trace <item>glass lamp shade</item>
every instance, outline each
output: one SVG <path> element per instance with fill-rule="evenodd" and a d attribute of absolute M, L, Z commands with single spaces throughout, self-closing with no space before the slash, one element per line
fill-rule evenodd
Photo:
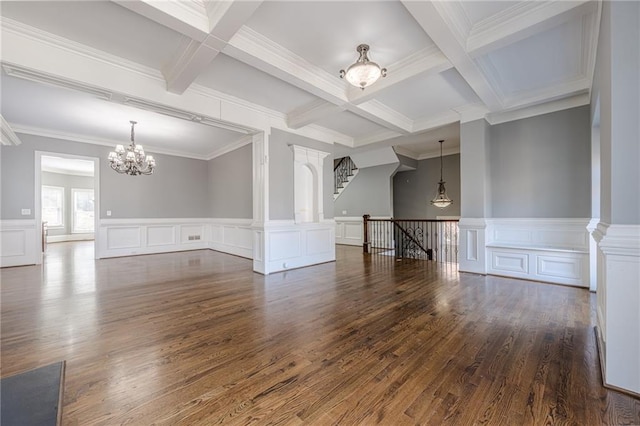
<path fill-rule="evenodd" d="M 355 63 L 348 68 L 345 74 L 345 79 L 352 85 L 363 89 L 368 86 L 376 82 L 381 76 L 382 72 L 379 66 L 373 62 L 368 62 L 366 63 Z"/>
<path fill-rule="evenodd" d="M 117 146 L 116 144 L 115 152 L 119 154 L 123 154 L 125 151 L 124 146 L 119 144 Z"/>
<path fill-rule="evenodd" d="M 444 185 L 445 181 L 440 181 L 438 184 L 438 193 L 436 197 L 432 201 L 431 199 L 431 204 L 439 208 L 445 208 L 452 204 L 453 201 L 446 195 L 446 190 Z"/>
<path fill-rule="evenodd" d="M 131 161 L 135 161 L 135 153 L 132 151 L 128 151 L 126 155 L 126 160 Z"/>

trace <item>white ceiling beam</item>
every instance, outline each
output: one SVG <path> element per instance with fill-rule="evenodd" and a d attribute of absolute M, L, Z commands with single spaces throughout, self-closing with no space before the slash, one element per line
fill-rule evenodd
<path fill-rule="evenodd" d="M 403 4 L 427 34 L 452 63 L 457 70 L 485 104 L 491 111 L 502 109 L 502 102 L 484 75 L 467 52 L 457 33 L 450 27 L 446 18 L 446 7 L 438 2 L 420 2 L 404 0 Z"/>
<path fill-rule="evenodd" d="M 424 74 L 437 74 L 453 67 L 451 63 L 441 51 L 435 46 L 423 49 L 387 67 L 389 71 L 387 77 L 379 79 L 374 85 L 363 90 L 352 86 L 348 88 L 347 96 L 350 102 L 356 105 L 372 99 L 383 91 L 401 82 L 416 76 Z"/>
<path fill-rule="evenodd" d="M 345 109 L 356 114 L 390 130 L 398 132 L 402 134 L 407 134 L 412 132 L 413 122 L 414 121 L 376 100 L 371 100 L 359 105 L 347 104 Z"/>
<path fill-rule="evenodd" d="M 171 1 L 139 0 L 111 0 L 116 3 L 138 14 L 169 28 L 194 40 L 203 41 L 209 33 L 209 20 L 205 10 L 199 11 L 194 7 L 189 7 L 189 2 Z"/>
<path fill-rule="evenodd" d="M 591 0 L 586 1 L 523 2 L 480 22 L 472 27 L 466 42 L 466 49 L 469 55 L 476 57 L 524 39 L 536 34 L 554 27 L 573 18 L 591 13 L 597 10 L 599 2 Z"/>
<path fill-rule="evenodd" d="M 238 0 L 232 1 L 227 0 L 208 3 L 206 13 L 208 34 L 202 39 L 188 41 L 179 51 L 170 63 L 164 68 L 163 72 L 167 85 L 167 90 L 172 93 L 181 94 L 187 89 L 215 58 L 235 34 L 251 16 L 260 5 L 262 1 L 246 1 Z"/>
<path fill-rule="evenodd" d="M 321 99 L 316 100 L 297 108 L 287 114 L 287 123 L 290 128 L 297 129 L 313 123 L 323 118 L 345 110 L 342 107 L 325 101 Z"/>

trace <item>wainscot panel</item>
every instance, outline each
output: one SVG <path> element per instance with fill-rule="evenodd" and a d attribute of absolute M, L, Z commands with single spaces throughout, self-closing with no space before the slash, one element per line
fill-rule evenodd
<path fill-rule="evenodd" d="M 0 222 L 0 267 L 27 265 L 39 263 L 41 250 L 42 246 L 40 240 L 37 236 L 38 233 L 35 220 L 4 220 Z"/>
<path fill-rule="evenodd" d="M 587 228 L 590 219 L 487 219 L 487 273 L 492 274 L 583 287 L 589 287 L 589 234 Z"/>

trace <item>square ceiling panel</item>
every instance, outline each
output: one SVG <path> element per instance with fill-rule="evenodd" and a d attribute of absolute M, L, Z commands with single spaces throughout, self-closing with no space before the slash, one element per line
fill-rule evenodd
<path fill-rule="evenodd" d="M 579 17 L 548 30 L 494 51 L 478 59 L 478 63 L 490 77 L 496 88 L 506 96 L 511 96 L 519 93 L 544 89 L 551 86 L 567 82 L 585 74 L 582 68 L 583 40 L 588 39 L 583 36 L 583 19 Z"/>
<path fill-rule="evenodd" d="M 249 20 L 246 25 L 281 46 L 303 58 L 310 63 L 337 77 L 340 70 L 349 66 L 359 58 L 355 48 L 361 43 L 370 44 L 370 59 L 385 67 L 421 49 L 434 44 L 401 3 L 390 1 L 350 1 L 346 2 L 330 1 L 269 1 L 263 3 Z"/>
<path fill-rule="evenodd" d="M 392 90 L 388 90 L 379 95 L 376 99 L 389 107 L 414 120 L 430 117 L 436 117 L 448 112 L 453 108 L 480 102 L 479 98 L 458 72 L 454 69 L 450 69 L 439 74 L 418 76 L 401 82 L 394 86 Z"/>
<path fill-rule="evenodd" d="M 219 53 L 204 72 L 196 79 L 195 83 L 248 101 L 282 113 L 286 113 L 298 107 L 318 99 L 309 93 L 226 55 Z"/>
<path fill-rule="evenodd" d="M 523 2 L 513 1 L 464 1 L 460 3 L 461 7 L 472 26 L 473 25 L 477 24 L 486 19 L 490 18 L 515 6 Z"/>
<path fill-rule="evenodd" d="M 167 64 L 176 53 L 183 36 L 174 31 L 130 11 L 110 1 L 2 1 L 1 8 L 2 16 L 91 47 L 158 70 Z"/>
<path fill-rule="evenodd" d="M 328 116 L 315 122 L 316 124 L 355 138 L 360 138 L 386 129 L 349 111 L 344 111 L 339 113 Z"/>

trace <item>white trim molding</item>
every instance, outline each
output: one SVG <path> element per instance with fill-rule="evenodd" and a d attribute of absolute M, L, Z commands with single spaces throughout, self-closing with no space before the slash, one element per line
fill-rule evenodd
<path fill-rule="evenodd" d="M 302 223 L 296 224 L 291 221 L 271 222 L 266 223 L 261 226 L 254 226 L 254 247 L 258 249 L 254 251 L 254 271 L 265 275 L 290 269 L 303 267 L 321 263 L 335 261 L 335 224 L 333 220 L 326 219 L 318 223 Z"/>
<path fill-rule="evenodd" d="M 15 133 L 10 124 L 6 121 L 4 117 L 0 114 L 0 128 L 1 132 L 0 145 L 20 145 L 21 141 Z"/>
<path fill-rule="evenodd" d="M 211 219 L 211 230 L 209 244 L 210 249 L 251 259 L 253 259 L 253 240 L 252 219 Z"/>
<path fill-rule="evenodd" d="M 600 222 L 592 234 L 598 245 L 598 265 L 597 308 L 598 334 L 605 386 L 631 393 L 640 397 L 640 229 L 640 225 L 625 225 L 607 224 Z"/>
<path fill-rule="evenodd" d="M 335 217 L 336 231 L 335 240 L 336 244 L 350 245 L 362 247 L 363 243 L 363 217 Z"/>
<path fill-rule="evenodd" d="M 460 218 L 459 223 L 459 251 L 458 255 L 459 271 L 482 274 L 486 274 L 486 251 L 485 246 L 487 222 L 485 218 Z"/>
<path fill-rule="evenodd" d="M 210 219 L 101 219 L 98 231 L 98 258 L 104 258 L 200 249 L 208 249 L 211 230 Z"/>
<path fill-rule="evenodd" d="M 31 265 L 38 263 L 38 257 L 42 249 L 41 245 L 35 244 L 38 233 L 38 228 L 34 219 L 29 219 L 25 220 L 0 220 L 0 267 Z"/>
<path fill-rule="evenodd" d="M 487 219 L 486 250 L 487 274 L 505 276 L 582 287 L 589 287 L 589 236 L 587 228 L 590 219 L 563 219 L 549 218 L 539 219 L 528 218 L 524 219 Z"/>

